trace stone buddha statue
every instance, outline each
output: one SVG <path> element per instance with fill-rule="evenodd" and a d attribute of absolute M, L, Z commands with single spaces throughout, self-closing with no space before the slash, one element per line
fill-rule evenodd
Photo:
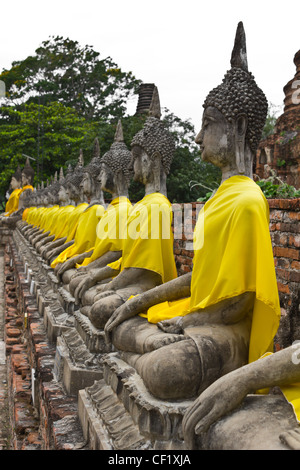
<path fill-rule="evenodd" d="M 55 236 L 53 231 L 53 227 L 55 223 L 55 218 L 59 210 L 59 200 L 58 198 L 59 184 L 55 178 L 54 178 L 53 182 L 47 187 L 43 193 L 43 198 L 44 206 L 48 209 L 45 211 L 44 222 L 40 228 L 39 232 L 34 236 L 29 239 L 31 243 L 37 250 L 39 253 L 41 247 L 48 242 L 53 240 Z"/>
<path fill-rule="evenodd" d="M 19 202 L 19 208 L 23 208 L 23 203 L 24 195 L 25 191 L 29 190 L 33 191 L 33 185 L 34 175 L 35 173 L 33 169 L 30 164 L 29 160 L 27 157 L 24 168 L 22 170 L 22 182 L 21 180 L 22 186 L 22 192 L 20 193 Z"/>
<path fill-rule="evenodd" d="M 47 250 L 43 250 L 43 258 L 47 260 L 49 264 L 58 257 L 65 249 L 74 244 L 74 238 L 80 214 L 88 207 L 87 199 L 82 191 L 81 184 L 83 177 L 83 172 L 84 164 L 82 150 L 80 153 L 76 167 L 74 169 L 69 165 L 63 185 L 60 185 L 59 192 L 60 198 L 64 192 L 63 198 L 65 196 L 70 204 L 75 206 L 75 208 L 69 216 L 67 222 L 64 233 L 60 240 L 57 238 L 49 244 Z"/>
<path fill-rule="evenodd" d="M 202 127 L 195 141 L 200 145 L 203 160 L 211 162 L 222 170 L 222 182 L 217 191 L 200 212 L 194 234 L 194 256 L 192 273 L 181 276 L 136 296 L 117 308 L 105 325 L 106 337 L 120 353 L 121 357 L 139 373 L 150 393 L 161 399 L 185 399 L 195 397 L 222 375 L 256 359 L 269 350 L 278 327 L 280 311 L 269 226 L 269 211 L 267 202 L 259 187 L 252 179 L 252 160 L 261 135 L 267 112 L 267 100 L 248 70 L 244 26 L 239 22 L 231 59 L 231 68 L 226 74 L 221 84 L 210 92 L 205 100 Z"/>
<path fill-rule="evenodd" d="M 10 228 L 14 229 L 17 223 L 21 220 L 24 209 L 28 207 L 29 197 L 27 199 L 28 191 L 32 192 L 34 189 L 32 185 L 34 177 L 34 171 L 30 164 L 28 157 L 24 167 L 21 171 L 21 191 L 17 188 L 13 191 L 14 201 L 14 212 L 10 213 L 9 217 L 1 217 L 1 224 L 4 224 Z M 13 183 L 14 184 L 18 183 L 16 179 Z M 20 178 L 20 175 L 18 174 L 17 178 Z M 16 202 L 18 204 L 16 207 Z"/>
<path fill-rule="evenodd" d="M 57 187 L 59 210 L 56 215 L 54 224 L 52 230 L 54 236 L 53 240 L 50 241 L 46 239 L 38 250 L 45 259 L 47 259 L 45 255 L 47 254 L 49 250 L 62 245 L 66 240 L 67 236 L 64 236 L 66 231 L 66 226 L 71 213 L 75 210 L 75 206 L 71 204 L 68 196 L 65 185 L 65 178 L 63 172 L 63 168 L 61 168 L 58 182 Z"/>
<path fill-rule="evenodd" d="M 9 216 L 18 210 L 19 202 L 19 197 L 22 190 L 22 174 L 19 165 L 16 171 L 12 176 L 10 184 L 12 191 L 6 204 L 5 209 L 4 216 Z"/>
<path fill-rule="evenodd" d="M 65 249 L 51 264 L 59 280 L 63 280 L 64 284 L 68 284 L 76 269 L 76 264 L 78 259 L 78 255 L 89 252 L 94 245 L 96 237 L 96 227 L 104 212 L 104 204 L 103 193 L 97 180 L 100 169 L 100 158 L 97 156 L 92 158 L 91 162 L 86 166 L 82 168 L 83 176 L 80 184 L 80 188 L 83 194 L 89 201 L 88 205 L 78 218 L 78 223 L 74 237 L 74 244 Z"/>
<path fill-rule="evenodd" d="M 121 262 L 111 264 L 92 273 L 90 277 L 88 286 L 97 284 L 97 296 L 91 288 L 84 293 L 84 287 L 79 296 L 84 307 L 92 306 L 84 309 L 94 327 L 102 329 L 116 308 L 123 304 L 129 297 L 137 295 L 150 289 L 177 276 L 173 250 L 173 236 L 171 232 L 171 226 L 172 214 L 171 205 L 166 196 L 166 178 L 169 171 L 175 148 L 174 140 L 171 134 L 164 128 L 164 124 L 160 119 L 160 106 L 158 93 L 155 87 L 149 115 L 142 130 L 135 135 L 132 141 L 132 160 L 134 172 L 134 179 L 145 185 L 145 197 L 135 205 L 129 217 L 125 231 Z M 152 228 L 156 235 L 152 237 L 151 232 Z M 108 278 L 113 279 L 106 283 Z"/>
<path fill-rule="evenodd" d="M 114 140 L 109 151 L 104 154 L 101 159 L 100 172 L 98 178 L 101 190 L 111 194 L 112 199 L 97 227 L 97 237 L 94 248 L 89 252 L 81 254 L 73 258 L 73 265 L 77 266 L 76 272 L 72 277 L 70 281 L 69 289 L 71 293 L 78 301 L 81 293 L 91 288 L 94 282 L 93 274 L 97 275 L 97 269 L 102 268 L 122 257 L 123 234 L 128 217 L 132 209 L 132 206 L 128 198 L 128 188 L 132 178 L 133 172 L 131 168 L 131 153 L 127 148 L 124 142 L 123 131 L 121 121 L 119 121 L 116 130 Z"/>

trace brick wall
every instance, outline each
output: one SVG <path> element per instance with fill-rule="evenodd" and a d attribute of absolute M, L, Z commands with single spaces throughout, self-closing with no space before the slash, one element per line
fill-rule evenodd
<path fill-rule="evenodd" d="M 280 200 L 269 200 L 270 210 L 270 231 L 273 247 L 274 258 L 278 287 L 282 315 L 280 328 L 277 336 L 279 346 L 284 347 L 296 340 L 300 340 L 300 310 L 299 312 L 300 291 L 300 199 L 284 199 Z"/>

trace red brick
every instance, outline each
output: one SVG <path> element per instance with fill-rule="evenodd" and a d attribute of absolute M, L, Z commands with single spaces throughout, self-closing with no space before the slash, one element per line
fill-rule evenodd
<path fill-rule="evenodd" d="M 299 251 L 294 249 L 282 247 L 274 247 L 274 255 L 278 257 L 283 257 L 299 260 Z"/>
<path fill-rule="evenodd" d="M 300 236 L 298 235 L 289 235 L 289 245 L 299 248 L 300 246 Z"/>
<path fill-rule="evenodd" d="M 288 215 L 289 218 L 293 220 L 300 220 L 300 212 L 289 212 Z"/>
<path fill-rule="evenodd" d="M 290 272 L 290 280 L 291 282 L 295 282 L 300 283 L 300 272 L 297 272 L 294 271 Z"/>
<path fill-rule="evenodd" d="M 290 272 L 284 269 L 278 268 L 276 270 L 277 277 L 284 280 L 289 280 Z"/>
<path fill-rule="evenodd" d="M 298 261 L 293 261 L 291 264 L 291 268 L 293 269 L 297 269 L 300 270 L 300 262 Z"/>
<path fill-rule="evenodd" d="M 282 284 L 281 282 L 277 282 L 279 292 L 284 293 L 290 293 L 290 290 L 288 285 L 286 284 Z"/>

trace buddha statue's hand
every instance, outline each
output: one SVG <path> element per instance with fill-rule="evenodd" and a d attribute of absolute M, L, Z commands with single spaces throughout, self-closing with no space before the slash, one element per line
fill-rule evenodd
<path fill-rule="evenodd" d="M 111 288 L 109 281 L 108 283 L 102 284 L 97 286 L 96 291 L 97 289 L 97 294 L 96 293 L 95 299 L 99 296 L 97 295 L 102 295 L 101 294 L 106 292 L 108 288 L 111 291 L 113 291 L 112 286 Z M 99 298 L 101 298 L 100 296 Z"/>
<path fill-rule="evenodd" d="M 95 285 L 97 281 L 94 278 L 91 273 L 84 275 L 83 274 L 85 273 L 81 274 L 83 278 L 82 279 L 76 288 L 74 294 L 75 302 L 78 303 L 82 298 L 85 292 Z"/>
<path fill-rule="evenodd" d="M 72 278 L 73 278 L 83 275 L 87 274 L 87 268 L 84 266 L 80 266 L 82 267 L 77 268 L 76 273 L 73 274 Z"/>
<path fill-rule="evenodd" d="M 189 449 L 195 449 L 196 436 L 207 432 L 211 426 L 219 419 L 239 406 L 249 391 L 248 390 L 247 382 L 239 372 L 239 370 L 227 374 L 216 381 L 211 385 L 200 395 L 186 412 L 183 419 L 182 426 L 185 443 Z"/>
<path fill-rule="evenodd" d="M 111 343 L 111 336 L 113 329 L 132 316 L 130 312 L 130 307 L 128 307 L 128 302 L 126 302 L 116 309 L 106 323 L 104 328 L 105 338 L 106 343 L 109 344 Z"/>
<path fill-rule="evenodd" d="M 94 303 L 95 303 L 100 300 L 111 295 L 117 294 L 116 293 L 116 292 L 112 290 L 108 290 L 104 291 L 98 294 L 94 297 Z"/>
<path fill-rule="evenodd" d="M 283 433 L 279 436 L 280 440 L 287 445 L 290 449 L 295 450 L 300 450 L 300 430 L 298 429 L 293 429 Z"/>
<path fill-rule="evenodd" d="M 64 273 L 70 269 L 74 268 L 75 267 L 74 260 L 72 259 L 70 259 L 61 264 L 61 265 L 57 273 L 57 277 L 61 280 L 62 277 Z"/>
<path fill-rule="evenodd" d="M 165 320 L 162 321 L 157 323 L 158 328 L 162 330 L 167 333 L 174 334 L 182 334 L 184 333 L 183 322 L 183 318 L 184 317 L 178 316 L 171 319 Z"/>

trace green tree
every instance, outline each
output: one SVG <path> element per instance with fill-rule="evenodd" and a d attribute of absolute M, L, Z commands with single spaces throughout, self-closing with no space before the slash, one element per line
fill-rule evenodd
<path fill-rule="evenodd" d="M 7 189 L 10 179 L 18 164 L 23 167 L 27 155 L 34 159 L 31 163 L 36 172 L 36 183 L 47 179 L 68 162 L 74 162 L 78 160 L 80 149 L 91 158 L 93 142 L 100 126 L 98 122 L 89 122 L 79 116 L 75 110 L 58 103 L 52 103 L 47 106 L 40 106 L 34 103 L 23 105 L 21 110 L 14 107 L 0 107 L 0 193 L 4 193 Z M 40 133 L 38 128 L 40 122 Z"/>
<path fill-rule="evenodd" d="M 217 188 L 220 183 L 221 178 L 219 169 L 212 165 L 201 160 L 201 154 L 198 146 L 195 142 L 196 133 L 193 124 L 188 120 L 182 120 L 167 109 L 164 109 L 163 119 L 168 129 L 174 136 L 176 144 L 175 154 L 167 180 L 167 184 L 168 196 L 171 202 L 188 202 L 195 201 L 199 198 L 205 196 L 207 192 L 212 191 Z"/>
<path fill-rule="evenodd" d="M 278 117 L 278 113 L 281 107 L 275 105 L 271 103 L 269 103 L 268 109 L 268 113 L 262 135 L 261 139 L 263 140 L 274 133 L 275 127 L 276 122 Z"/>
<path fill-rule="evenodd" d="M 82 116 L 89 120 L 94 119 L 110 119 L 123 116 L 126 111 L 126 105 L 128 98 L 137 92 L 140 81 L 135 78 L 131 72 L 125 73 L 120 68 L 109 56 L 100 60 L 100 54 L 87 45 L 82 48 L 78 42 L 59 36 L 50 38 L 42 43 L 33 56 L 29 56 L 24 60 L 13 62 L 10 70 L 3 70 L 0 76 L 0 80 L 5 81 L 7 96 L 15 105 L 26 102 L 32 102 L 44 104 L 51 102 L 58 102 L 73 108 Z"/>

